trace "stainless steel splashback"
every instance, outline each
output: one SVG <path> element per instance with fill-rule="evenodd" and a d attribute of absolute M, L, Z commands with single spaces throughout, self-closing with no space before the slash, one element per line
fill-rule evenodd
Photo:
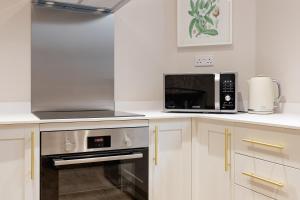
<path fill-rule="evenodd" d="M 108 14 L 96 15 L 89 13 L 78 13 L 47 7 L 42 7 L 32 3 L 32 60 L 31 83 L 32 89 L 31 93 L 32 111 L 45 111 L 80 110 L 114 110 L 114 18 L 113 14 Z"/>

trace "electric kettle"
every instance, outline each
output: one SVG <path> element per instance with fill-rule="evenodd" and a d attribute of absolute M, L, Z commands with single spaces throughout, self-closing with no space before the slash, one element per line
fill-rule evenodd
<path fill-rule="evenodd" d="M 270 77 L 262 76 L 252 77 L 248 82 L 249 86 L 249 92 L 248 111 L 249 113 L 258 114 L 272 114 L 274 111 L 274 109 L 279 102 L 281 94 L 280 89 L 280 84 L 275 80 Z"/>

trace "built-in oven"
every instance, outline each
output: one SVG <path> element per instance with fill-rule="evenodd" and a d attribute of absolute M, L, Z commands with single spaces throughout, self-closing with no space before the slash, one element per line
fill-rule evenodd
<path fill-rule="evenodd" d="M 237 73 L 218 73 L 214 74 L 164 74 L 164 110 L 168 112 L 203 112 L 226 113 L 237 113 Z"/>
<path fill-rule="evenodd" d="M 86 130 L 46 132 L 41 132 L 41 200 L 148 200 L 148 127 L 137 127 L 135 128 L 122 128 L 108 129 Z"/>

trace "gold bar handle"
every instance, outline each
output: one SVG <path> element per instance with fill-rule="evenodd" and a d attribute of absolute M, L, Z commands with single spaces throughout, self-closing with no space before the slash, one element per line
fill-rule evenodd
<path fill-rule="evenodd" d="M 228 128 L 228 137 L 227 135 L 228 139 L 228 144 L 229 158 L 228 166 L 230 169 L 231 165 L 231 133 Z"/>
<path fill-rule="evenodd" d="M 31 133 L 31 179 L 34 180 L 35 174 L 35 133 L 33 130 Z"/>
<path fill-rule="evenodd" d="M 252 173 L 243 172 L 242 174 L 245 176 L 249 177 L 253 179 L 261 181 L 269 184 L 274 185 L 278 187 L 283 187 L 284 185 L 283 183 L 275 181 L 261 177 L 256 175 Z"/>
<path fill-rule="evenodd" d="M 155 130 L 155 154 L 154 161 L 155 165 L 158 165 L 158 128 L 156 125 Z"/>
<path fill-rule="evenodd" d="M 225 154 L 225 161 L 224 165 L 226 173 L 228 171 L 230 167 L 229 158 L 231 155 L 227 153 L 229 152 L 231 147 L 230 147 L 229 143 L 230 145 L 230 139 L 229 139 L 231 135 L 229 132 L 229 130 L 227 127 L 225 130 L 225 146 L 224 144 L 225 148 L 224 150 Z"/>
<path fill-rule="evenodd" d="M 228 163 L 227 156 L 227 144 L 228 146 L 227 138 L 227 127 L 225 130 L 225 139 L 224 150 L 225 156 L 224 154 L 225 159 L 224 168 L 225 166 L 225 171 L 229 170 L 228 169 L 227 161 Z"/>
<path fill-rule="evenodd" d="M 268 143 L 258 141 L 254 140 L 246 139 L 241 140 L 244 142 L 250 143 L 256 145 L 264 146 L 273 148 L 282 149 L 280 150 L 284 149 L 284 146 L 282 145 L 276 145 Z"/>

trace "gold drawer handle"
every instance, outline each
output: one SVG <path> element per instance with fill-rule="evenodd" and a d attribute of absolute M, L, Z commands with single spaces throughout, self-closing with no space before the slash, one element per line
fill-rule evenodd
<path fill-rule="evenodd" d="M 276 145 L 268 143 L 266 143 L 254 140 L 247 139 L 243 139 L 242 141 L 257 145 L 265 146 L 273 148 L 282 149 L 280 150 L 284 149 L 284 146 L 282 145 Z"/>
<path fill-rule="evenodd" d="M 284 185 L 283 183 L 275 181 L 261 177 L 256 175 L 252 173 L 243 172 L 242 174 L 253 179 L 255 179 L 269 184 L 274 185 L 278 187 L 283 187 Z"/>

